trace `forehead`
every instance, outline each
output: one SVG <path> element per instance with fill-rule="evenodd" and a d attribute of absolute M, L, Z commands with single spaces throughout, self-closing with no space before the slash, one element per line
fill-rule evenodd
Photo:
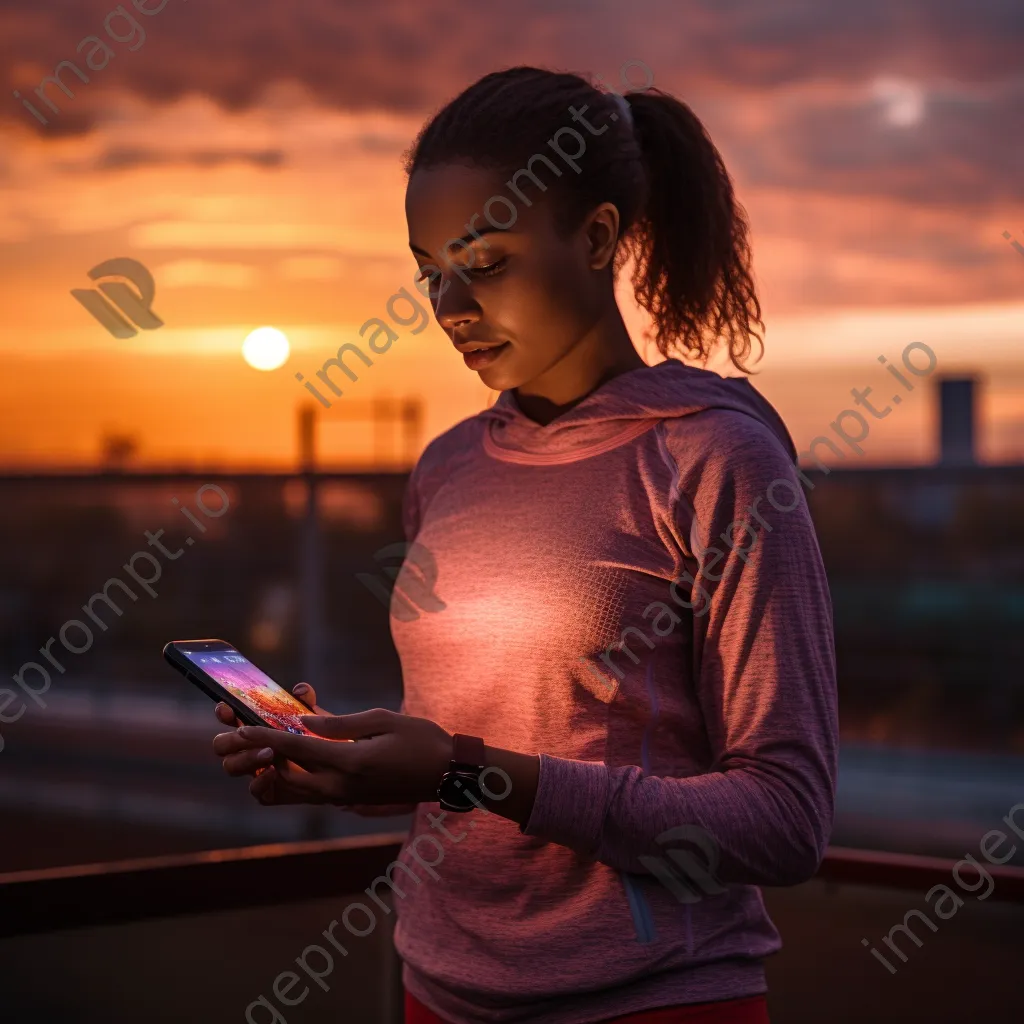
<path fill-rule="evenodd" d="M 519 233 L 536 229 L 545 221 L 539 210 L 547 205 L 537 201 L 541 197 L 528 195 L 532 206 L 528 206 L 510 189 L 508 176 L 493 170 L 458 164 L 448 164 L 415 171 L 410 177 L 406 193 L 405 203 L 410 245 L 432 253 L 451 240 L 469 234 L 471 227 L 482 233 L 493 225 L 511 224 L 509 231 Z"/>

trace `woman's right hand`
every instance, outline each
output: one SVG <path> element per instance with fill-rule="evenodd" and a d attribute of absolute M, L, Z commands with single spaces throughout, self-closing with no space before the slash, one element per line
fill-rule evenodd
<path fill-rule="evenodd" d="M 225 771 L 232 776 L 253 775 L 249 788 L 250 792 L 262 805 L 279 805 L 303 803 L 322 804 L 326 801 L 287 783 L 277 773 L 275 765 L 259 758 L 259 751 L 248 748 L 239 750 L 235 732 L 218 734 L 214 739 L 214 752 L 221 757 Z M 382 817 L 413 813 L 417 804 L 348 805 L 341 808 L 366 817 Z M 308 683 L 299 683 L 291 690 L 294 696 L 318 715 L 330 714 L 317 704 L 315 691 Z M 223 724 L 236 729 L 243 724 L 228 704 L 221 702 L 215 706 L 216 717 Z M 289 764 L 288 765 L 301 773 L 301 767 Z"/>

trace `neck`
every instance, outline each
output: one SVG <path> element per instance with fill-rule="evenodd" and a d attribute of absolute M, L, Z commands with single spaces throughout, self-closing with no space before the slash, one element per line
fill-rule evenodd
<path fill-rule="evenodd" d="M 606 382 L 621 374 L 647 365 L 635 349 L 618 308 L 614 306 L 614 316 L 603 317 L 557 362 L 538 377 L 512 390 L 518 406 L 525 415 L 544 426 L 572 408 Z"/>

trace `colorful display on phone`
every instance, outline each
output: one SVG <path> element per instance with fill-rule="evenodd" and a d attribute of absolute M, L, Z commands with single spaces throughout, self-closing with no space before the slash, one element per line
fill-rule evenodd
<path fill-rule="evenodd" d="M 181 648 L 181 654 L 215 680 L 270 724 L 295 734 L 316 736 L 299 721 L 299 716 L 313 714 L 311 710 L 235 650 L 193 651 Z"/>

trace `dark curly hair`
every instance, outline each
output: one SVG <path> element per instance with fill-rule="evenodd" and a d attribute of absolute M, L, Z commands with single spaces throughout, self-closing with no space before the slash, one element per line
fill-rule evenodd
<path fill-rule="evenodd" d="M 563 235 L 576 229 L 593 207 L 606 200 L 614 203 L 620 213 L 620 242 L 612 269 L 616 275 L 631 255 L 636 263 L 631 282 L 636 300 L 653 318 L 655 344 L 664 357 L 676 345 L 690 357 L 706 360 L 718 340 L 727 341 L 731 362 L 744 373 L 754 337 L 762 350 L 764 325 L 752 275 L 748 223 L 722 159 L 701 121 L 685 103 L 655 87 L 627 92 L 634 127 L 621 117 L 614 94 L 600 90 L 581 74 L 518 66 L 486 75 L 449 102 L 426 123 L 402 159 L 409 178 L 416 170 L 451 163 L 467 164 L 512 175 L 541 158 L 559 177 L 550 184 L 556 228 Z M 573 124 L 569 108 L 607 127 L 605 131 L 588 133 L 580 173 L 563 176 L 546 156 L 546 141 Z"/>

